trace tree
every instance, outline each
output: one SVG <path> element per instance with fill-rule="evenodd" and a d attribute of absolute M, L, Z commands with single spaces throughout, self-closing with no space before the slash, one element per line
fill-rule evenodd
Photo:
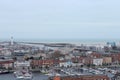
<path fill-rule="evenodd" d="M 60 53 L 62 52 L 58 51 L 55 51 L 52 55 L 51 53 L 51 58 L 56 59 L 61 58 L 59 57 L 64 57 L 66 56 Z"/>
<path fill-rule="evenodd" d="M 32 55 L 29 59 L 33 60 L 34 58 Z"/>

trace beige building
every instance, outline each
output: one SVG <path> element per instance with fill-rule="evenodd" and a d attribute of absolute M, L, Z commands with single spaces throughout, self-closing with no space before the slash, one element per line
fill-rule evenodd
<path fill-rule="evenodd" d="M 103 64 L 108 64 L 112 63 L 112 58 L 110 57 L 104 57 L 103 60 Z"/>

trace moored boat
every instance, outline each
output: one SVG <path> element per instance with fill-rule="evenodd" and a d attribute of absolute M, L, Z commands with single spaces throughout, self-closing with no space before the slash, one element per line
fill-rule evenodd
<path fill-rule="evenodd" d="M 7 70 L 0 70 L 0 74 L 6 74 L 11 73 Z"/>
<path fill-rule="evenodd" d="M 25 72 L 19 71 L 15 72 L 14 73 L 14 74 L 16 78 L 16 79 L 20 80 L 18 79 L 28 80 L 32 80 L 33 76 L 31 72 L 27 72 L 23 71 Z"/>

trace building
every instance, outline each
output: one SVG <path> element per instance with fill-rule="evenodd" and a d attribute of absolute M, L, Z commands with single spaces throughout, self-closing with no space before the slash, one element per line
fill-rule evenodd
<path fill-rule="evenodd" d="M 94 58 L 93 60 L 93 64 L 97 66 L 104 64 L 103 63 L 103 59 L 101 58 Z"/>
<path fill-rule="evenodd" d="M 113 47 L 117 45 L 116 44 L 115 42 L 107 42 L 107 44 L 109 47 Z"/>
<path fill-rule="evenodd" d="M 4 49 L 0 51 L 0 55 L 3 56 L 9 56 L 13 53 L 11 51 L 7 49 Z"/>
<path fill-rule="evenodd" d="M 62 67 L 67 67 L 74 66 L 74 64 L 70 61 L 63 61 L 59 63 L 59 66 Z"/>
<path fill-rule="evenodd" d="M 100 58 L 102 55 L 98 53 L 94 53 L 96 52 L 89 54 L 88 56 L 92 58 Z"/>
<path fill-rule="evenodd" d="M 103 64 L 103 58 L 95 58 L 85 57 L 87 58 L 83 58 L 82 62 L 83 60 L 83 64 L 88 65 L 93 65 L 98 66 Z"/>
<path fill-rule="evenodd" d="M 120 53 L 114 53 L 113 55 L 112 53 L 110 57 L 112 58 L 112 62 L 115 63 L 120 63 Z"/>
<path fill-rule="evenodd" d="M 14 63 L 14 67 L 30 67 L 30 61 L 22 61 L 20 62 L 18 61 Z"/>
<path fill-rule="evenodd" d="M 47 67 L 45 66 L 49 67 L 54 65 L 54 63 L 56 63 L 54 60 L 50 59 L 46 60 L 32 60 L 30 64 L 32 68 L 37 69 L 43 67 Z"/>
<path fill-rule="evenodd" d="M 112 62 L 112 58 L 110 57 L 103 57 L 103 64 L 111 64 Z"/>
<path fill-rule="evenodd" d="M 93 59 L 91 58 L 84 58 L 82 62 L 82 63 L 86 65 L 91 64 L 93 64 Z"/>
<path fill-rule="evenodd" d="M 13 69 L 14 67 L 14 60 L 10 59 L 0 59 L 0 68 L 5 69 Z"/>

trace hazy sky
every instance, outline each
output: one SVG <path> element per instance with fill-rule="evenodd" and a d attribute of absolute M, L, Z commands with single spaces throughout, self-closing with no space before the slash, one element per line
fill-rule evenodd
<path fill-rule="evenodd" d="M 120 39 L 120 0 L 0 0 L 0 39 L 6 38 L 10 38 L 10 36 L 12 36 L 17 39 L 25 39 L 29 38 L 34 39 L 110 39 Z"/>

